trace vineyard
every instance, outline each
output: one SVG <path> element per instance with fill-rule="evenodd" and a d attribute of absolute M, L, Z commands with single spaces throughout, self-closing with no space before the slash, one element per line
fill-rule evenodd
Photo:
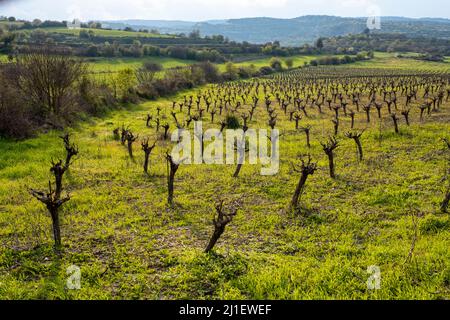
<path fill-rule="evenodd" d="M 356 67 L 306 67 L 264 77 L 208 85 L 112 112 L 105 118 L 92 118 L 76 126 L 64 136 L 57 130 L 23 141 L 0 140 L 0 243 L 0 297 L 12 299 L 287 299 L 441 299 L 450 297 L 449 209 L 450 187 L 450 74 L 444 70 L 420 68 L 366 68 L 361 61 Z M 192 165 L 174 162 L 170 153 L 176 143 L 171 141 L 172 132 L 192 131 L 200 120 L 204 129 L 241 129 L 243 133 L 251 129 L 279 130 L 280 172 L 272 177 L 260 175 L 262 164 L 224 165 L 212 164 Z M 65 289 L 66 267 L 77 265 L 82 271 L 82 288 L 74 291 Z M 367 290 L 368 269 L 371 265 L 381 270 L 381 290 Z"/>

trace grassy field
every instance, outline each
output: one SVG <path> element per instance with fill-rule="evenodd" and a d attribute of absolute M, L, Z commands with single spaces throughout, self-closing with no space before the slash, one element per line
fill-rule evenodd
<path fill-rule="evenodd" d="M 244 166 L 240 178 L 232 179 L 234 166 L 181 166 L 176 178 L 174 209 L 166 205 L 166 165 L 162 156 L 172 145 L 161 140 L 151 158 L 151 176 L 143 175 L 141 164 L 143 157 L 136 142 L 134 161 L 129 158 L 124 147 L 112 137 L 113 129 L 125 124 L 142 137 L 155 138 L 155 128 L 145 128 L 145 118 L 148 113 L 156 114 L 156 108 L 161 106 L 163 118 L 173 124 L 170 118 L 172 101 L 199 92 L 195 89 L 170 98 L 127 107 L 99 119 L 89 119 L 71 131 L 74 141 L 79 144 L 80 154 L 64 180 L 72 199 L 64 207 L 62 215 L 63 256 L 60 260 L 53 254 L 49 218 L 44 208 L 27 193 L 28 188 L 44 188 L 50 176 L 49 161 L 63 156 L 59 132 L 50 132 L 22 142 L 0 139 L 0 299 L 342 299 L 450 299 L 450 218 L 437 212 L 444 191 L 442 181 L 448 161 L 441 139 L 450 132 L 450 103 L 446 103 L 439 113 L 434 113 L 422 123 L 418 121 L 417 109 L 413 113 L 410 128 L 401 122 L 401 135 L 395 135 L 388 116 L 367 126 L 363 112 L 357 115 L 357 128 L 366 128 L 362 141 L 366 157 L 363 162 L 358 162 L 354 143 L 340 135 L 341 146 L 337 151 L 337 180 L 328 177 L 326 158 L 319 143 L 332 131 L 329 110 L 323 115 L 315 114 L 301 123 L 312 125 L 312 157 L 319 162 L 320 170 L 310 179 L 302 200 L 308 215 L 295 216 L 285 211 L 300 176 L 291 170 L 291 163 L 298 155 L 309 153 L 302 134 L 293 132 L 292 123 L 281 112 L 278 127 L 285 133 L 280 144 L 281 172 L 272 178 L 259 175 L 260 166 Z M 207 255 L 202 252 L 211 234 L 215 200 L 220 196 L 230 200 L 243 195 L 243 206 L 219 243 L 215 254 Z M 81 268 L 82 290 L 66 290 L 66 268 L 74 264 Z M 381 268 L 381 290 L 367 291 L 368 267 L 374 265 Z M 414 237 L 412 213 L 420 212 L 415 250 L 411 262 L 406 262 Z M 264 108 L 262 104 L 251 127 L 267 127 Z M 360 63 L 372 67 L 381 66 L 379 60 L 392 58 L 379 56 L 375 61 Z M 217 127 L 205 117 L 205 127 Z M 341 127 L 349 129 L 349 119 L 344 119 Z"/>
<path fill-rule="evenodd" d="M 197 62 L 194 61 L 177 59 L 160 57 L 149 57 L 147 58 L 99 58 L 87 59 L 91 72 L 116 72 L 121 70 L 130 68 L 133 69 L 138 69 L 142 67 L 145 62 L 149 62 L 161 64 L 164 69 L 186 66 Z"/>
<path fill-rule="evenodd" d="M 199 63 L 195 61 L 160 57 L 148 57 L 144 58 L 100 58 L 88 59 L 88 64 L 89 62 L 91 72 L 99 73 L 102 72 L 116 72 L 127 68 L 136 69 L 140 68 L 147 61 L 159 63 L 166 69 L 190 65 L 190 64 Z M 269 66 L 271 58 L 265 58 L 263 59 L 250 60 L 239 63 L 235 63 L 236 66 L 246 66 L 253 65 L 258 68 L 265 66 Z M 293 56 L 294 63 L 294 67 L 298 67 L 303 66 L 304 62 L 308 62 L 314 59 L 314 56 Z M 218 67 L 221 72 L 225 71 L 226 64 L 218 64 Z"/>
<path fill-rule="evenodd" d="M 17 26 L 19 27 L 23 25 L 23 22 L 16 21 L 10 22 L 12 21 L 7 21 L 4 20 L 0 21 L 0 27 L 6 26 L 5 27 L 13 26 Z"/>
<path fill-rule="evenodd" d="M 370 68 L 398 69 L 417 70 L 422 70 L 420 71 L 428 70 L 448 72 L 450 71 L 450 61 L 448 57 L 444 63 L 423 61 L 406 58 L 398 58 L 396 53 L 392 53 L 376 52 L 374 59 L 367 61 L 362 61 L 351 64 L 351 67 Z M 320 57 L 316 55 L 300 55 L 291 57 L 294 62 L 294 67 L 302 67 L 305 62 L 309 62 Z M 259 68 L 269 65 L 271 57 L 266 58 L 246 61 L 241 63 L 236 63 L 237 66 L 247 66 L 252 64 Z M 225 65 L 220 65 L 220 70 L 225 71 Z M 412 56 L 412 53 L 407 53 L 406 56 Z M 345 55 L 334 55 L 338 57 L 342 57 Z M 342 68 L 346 68 L 346 65 L 341 65 Z M 284 62 L 285 58 L 279 58 Z M 328 55 L 323 55 L 324 57 Z"/>
<path fill-rule="evenodd" d="M 413 59 L 405 58 L 397 58 L 395 53 L 389 53 L 375 52 L 375 58 L 369 61 L 358 62 L 353 64 L 352 63 L 352 67 L 371 68 L 401 69 L 414 70 L 421 70 L 419 71 L 429 70 L 446 72 L 450 72 L 450 62 L 448 59 L 444 62 L 434 62 L 422 61 Z"/>
<path fill-rule="evenodd" d="M 258 68 L 259 68 L 270 65 L 270 61 L 273 57 L 269 57 L 265 58 L 259 58 L 259 59 L 244 61 L 246 62 L 235 63 L 236 66 L 246 66 L 253 65 Z M 311 56 L 300 55 L 291 57 L 293 61 L 294 62 L 293 67 L 299 67 L 303 66 L 305 62 L 309 62 L 312 60 L 317 58 L 317 56 Z M 225 71 L 225 64 L 222 64 L 218 67 L 221 71 Z M 283 61 L 287 59 L 285 58 L 279 58 Z M 282 66 L 285 67 L 285 65 Z"/>
<path fill-rule="evenodd" d="M 165 69 L 193 64 L 199 62 L 188 60 L 183 60 L 170 58 L 154 57 L 144 58 L 101 58 L 89 59 L 88 61 L 91 67 L 92 72 L 116 72 L 128 68 L 136 69 L 142 66 L 145 61 L 149 61 L 162 64 Z M 265 58 L 260 58 L 253 60 L 249 60 L 244 62 L 234 63 L 237 67 L 254 65 L 258 69 L 265 66 L 269 66 L 270 64 L 271 57 L 267 57 Z M 305 62 L 309 62 L 312 60 L 317 58 L 317 56 L 301 56 L 300 55 L 291 57 L 294 62 L 294 68 L 303 66 Z M 224 72 L 226 67 L 225 63 L 217 64 L 220 71 Z M 283 62 L 286 59 L 280 58 Z"/>
<path fill-rule="evenodd" d="M 54 33 L 58 33 L 79 36 L 80 30 L 90 31 L 94 32 L 94 35 L 106 37 L 127 37 L 160 38 L 173 38 L 177 37 L 173 35 L 157 34 L 143 32 L 131 31 L 114 30 L 96 29 L 85 28 L 79 29 L 59 28 L 55 28 L 41 28 L 40 30 L 47 32 Z"/>
<path fill-rule="evenodd" d="M 108 72 L 116 72 L 127 68 L 136 69 L 142 67 L 143 63 L 147 61 L 158 63 L 162 65 L 164 69 L 172 68 L 181 66 L 185 66 L 196 63 L 196 61 L 159 57 L 146 57 L 144 58 L 93 58 L 87 59 L 91 72 L 97 73 Z M 409 69 L 422 70 L 445 71 L 450 73 L 450 58 L 447 58 L 445 63 L 430 62 L 404 58 L 397 58 L 395 53 L 386 53 L 376 52 L 374 60 L 359 62 L 351 64 L 352 67 L 365 68 Z M 263 59 L 250 60 L 234 64 L 237 66 L 246 66 L 253 65 L 258 68 L 269 65 L 271 58 L 268 57 Z M 309 62 L 317 58 L 317 56 L 293 56 L 294 67 L 300 67 L 304 65 L 304 62 Z M 0 54 L 0 62 L 5 62 L 8 56 Z M 225 71 L 225 64 L 217 64 L 221 72 Z M 343 65 L 340 67 L 344 68 L 348 66 Z"/>
<path fill-rule="evenodd" d="M 422 70 L 445 71 L 450 72 L 450 60 L 444 63 L 430 62 L 404 58 L 397 58 L 395 53 L 386 53 L 376 52 L 374 60 L 352 63 L 350 66 L 360 68 L 376 68 L 418 70 Z M 147 58 L 97 58 L 89 62 L 92 72 L 114 72 L 129 68 L 136 69 L 142 66 L 145 61 L 150 61 L 162 64 L 165 69 L 197 63 L 195 61 L 183 60 L 168 58 L 151 57 Z M 253 65 L 258 68 L 269 66 L 271 57 L 261 59 L 251 60 L 234 64 L 237 66 L 246 66 Z M 301 67 L 305 63 L 318 58 L 318 56 L 302 56 L 293 56 L 294 67 Z M 226 64 L 217 64 L 221 72 L 225 71 Z M 348 66 L 341 65 L 342 69 Z M 281 58 L 282 62 L 285 59 Z"/>

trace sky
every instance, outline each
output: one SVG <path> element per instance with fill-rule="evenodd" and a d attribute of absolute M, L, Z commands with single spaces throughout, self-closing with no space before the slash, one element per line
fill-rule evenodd
<path fill-rule="evenodd" d="M 225 19 L 249 17 L 260 17 L 293 18 L 299 16 L 317 14 L 356 17 L 379 15 L 383 16 L 428 17 L 450 18 L 450 0 L 400 0 L 396 1 L 388 0 L 0 0 L 0 16 L 13 16 L 23 19 L 31 20 L 35 18 L 55 20 L 68 20 L 79 19 L 83 21 L 94 20 L 114 20 L 133 19 L 203 21 L 217 19 Z"/>

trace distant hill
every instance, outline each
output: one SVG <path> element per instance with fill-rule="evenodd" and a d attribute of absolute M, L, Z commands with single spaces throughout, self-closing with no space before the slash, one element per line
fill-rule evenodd
<path fill-rule="evenodd" d="M 306 43 L 313 43 L 318 37 L 331 37 L 343 35 L 361 33 L 366 27 L 367 18 L 347 18 L 332 16 L 304 16 L 292 19 L 260 18 L 249 18 L 225 20 L 219 20 L 200 22 L 178 21 L 144 20 L 102 21 L 103 25 L 115 29 L 122 29 L 126 27 L 131 27 L 135 29 L 157 29 L 162 33 L 188 33 L 195 29 L 199 30 L 202 35 L 214 35 L 221 34 L 232 40 L 241 42 L 246 41 L 253 43 L 264 43 L 278 40 L 284 45 L 293 45 L 297 46 Z M 381 17 L 381 24 L 382 29 L 375 32 L 390 33 L 397 33 L 415 37 L 432 37 L 446 39 L 450 39 L 450 19 L 428 18 L 416 19 L 400 17 Z"/>

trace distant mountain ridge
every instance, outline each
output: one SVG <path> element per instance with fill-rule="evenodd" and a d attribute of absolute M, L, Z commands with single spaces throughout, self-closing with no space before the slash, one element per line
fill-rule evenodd
<path fill-rule="evenodd" d="M 318 37 L 332 37 L 363 32 L 366 27 L 367 17 L 351 18 L 332 16 L 309 15 L 290 19 L 269 18 L 269 17 L 220 20 L 214 20 L 201 22 L 181 21 L 145 20 L 102 21 L 103 25 L 115 29 L 122 29 L 126 27 L 131 27 L 135 29 L 157 29 L 162 33 L 176 34 L 181 33 L 187 34 L 193 30 L 198 29 L 202 35 L 222 35 L 232 40 L 241 42 L 246 41 L 253 43 L 264 43 L 278 40 L 284 45 L 292 45 L 296 46 L 307 43 L 313 43 Z M 413 37 L 432 37 L 446 39 L 450 39 L 450 19 L 438 18 L 427 18 L 381 17 L 381 30 L 374 31 L 380 33 L 396 33 L 403 34 Z"/>

